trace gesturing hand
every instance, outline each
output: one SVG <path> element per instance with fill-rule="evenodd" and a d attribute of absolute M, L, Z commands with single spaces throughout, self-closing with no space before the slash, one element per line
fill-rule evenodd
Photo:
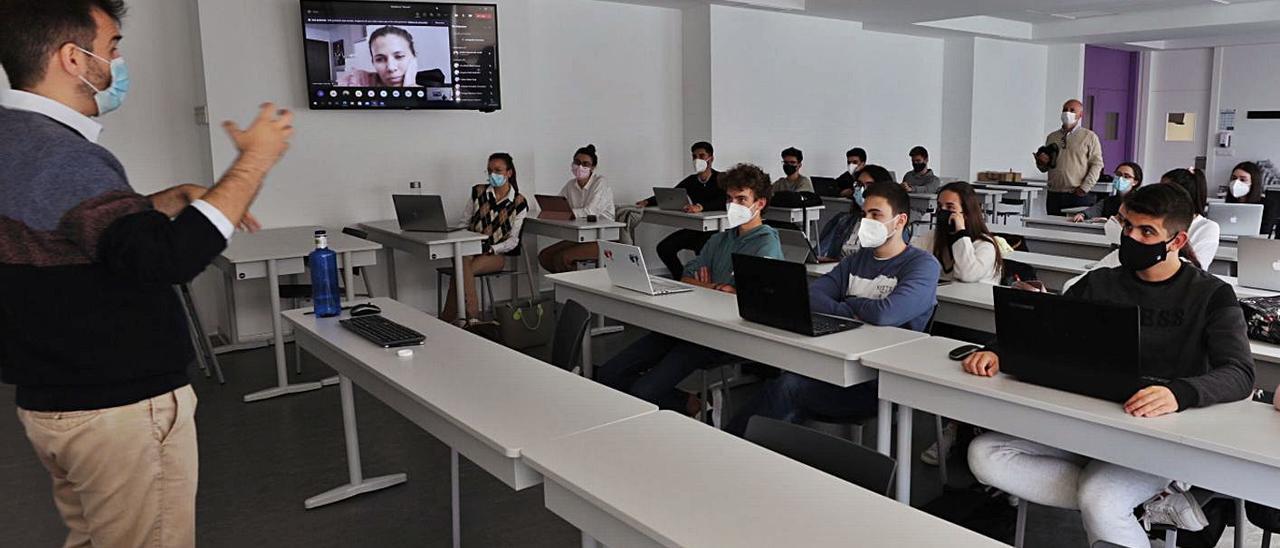
<path fill-rule="evenodd" d="M 293 113 L 285 109 L 277 109 L 273 103 L 263 103 L 257 116 L 248 128 L 243 130 L 233 121 L 223 122 L 223 128 L 231 138 L 241 155 L 255 161 L 265 163 L 262 167 L 269 168 L 280 159 L 288 148 L 294 129 L 292 125 Z"/>

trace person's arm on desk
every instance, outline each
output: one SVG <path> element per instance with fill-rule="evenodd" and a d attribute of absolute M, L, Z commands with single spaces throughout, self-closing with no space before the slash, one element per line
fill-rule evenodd
<path fill-rule="evenodd" d="M 912 267 L 903 269 L 902 274 L 892 292 L 881 299 L 871 299 L 856 297 L 846 297 L 843 303 L 854 313 L 852 317 L 875 325 L 886 326 L 900 326 L 925 313 L 934 306 L 934 301 L 940 268 L 939 264 L 929 255 L 924 255 Z"/>

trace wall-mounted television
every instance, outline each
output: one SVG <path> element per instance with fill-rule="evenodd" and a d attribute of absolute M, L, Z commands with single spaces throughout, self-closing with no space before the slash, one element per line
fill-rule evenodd
<path fill-rule="evenodd" d="M 308 101 L 312 110 L 444 109 L 493 111 L 501 108 L 499 75 L 497 10 L 494 4 L 477 4 L 324 0 L 301 0 Z"/>

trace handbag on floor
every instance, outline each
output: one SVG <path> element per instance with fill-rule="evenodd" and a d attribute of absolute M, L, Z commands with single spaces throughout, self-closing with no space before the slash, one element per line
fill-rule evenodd
<path fill-rule="evenodd" d="M 1247 327 L 1247 334 L 1250 339 L 1276 344 L 1280 344 L 1280 297 L 1252 297 L 1239 300 L 1244 313 Z"/>
<path fill-rule="evenodd" d="M 531 264 L 526 254 L 525 258 L 530 294 L 529 300 L 521 300 L 517 292 L 507 303 L 495 307 L 495 316 L 498 323 L 500 339 L 503 345 L 516 349 L 523 349 L 547 345 L 553 336 L 556 322 L 555 313 L 555 304 L 552 299 L 539 298 L 533 278 Z"/>

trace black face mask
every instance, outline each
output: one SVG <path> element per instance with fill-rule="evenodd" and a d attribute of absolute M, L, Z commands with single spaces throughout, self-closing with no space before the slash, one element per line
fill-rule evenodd
<path fill-rule="evenodd" d="M 783 169 L 784 173 L 789 176 L 795 174 L 798 170 L 799 166 L 795 165 L 787 164 L 783 163 Z"/>
<path fill-rule="evenodd" d="M 936 218 L 935 231 L 940 234 L 950 234 L 954 232 L 954 229 L 951 223 L 951 218 L 954 213 L 948 210 L 940 209 L 936 212 L 935 220 Z"/>
<path fill-rule="evenodd" d="M 1121 242 L 1119 250 L 1119 259 L 1122 266 L 1134 272 L 1144 271 L 1156 265 L 1165 259 L 1168 253 L 1167 246 L 1172 240 L 1150 244 L 1143 244 L 1125 234 L 1121 238 Z"/>
<path fill-rule="evenodd" d="M 927 168 L 927 163 L 917 163 L 913 162 L 912 165 L 914 172 L 924 172 Z"/>

